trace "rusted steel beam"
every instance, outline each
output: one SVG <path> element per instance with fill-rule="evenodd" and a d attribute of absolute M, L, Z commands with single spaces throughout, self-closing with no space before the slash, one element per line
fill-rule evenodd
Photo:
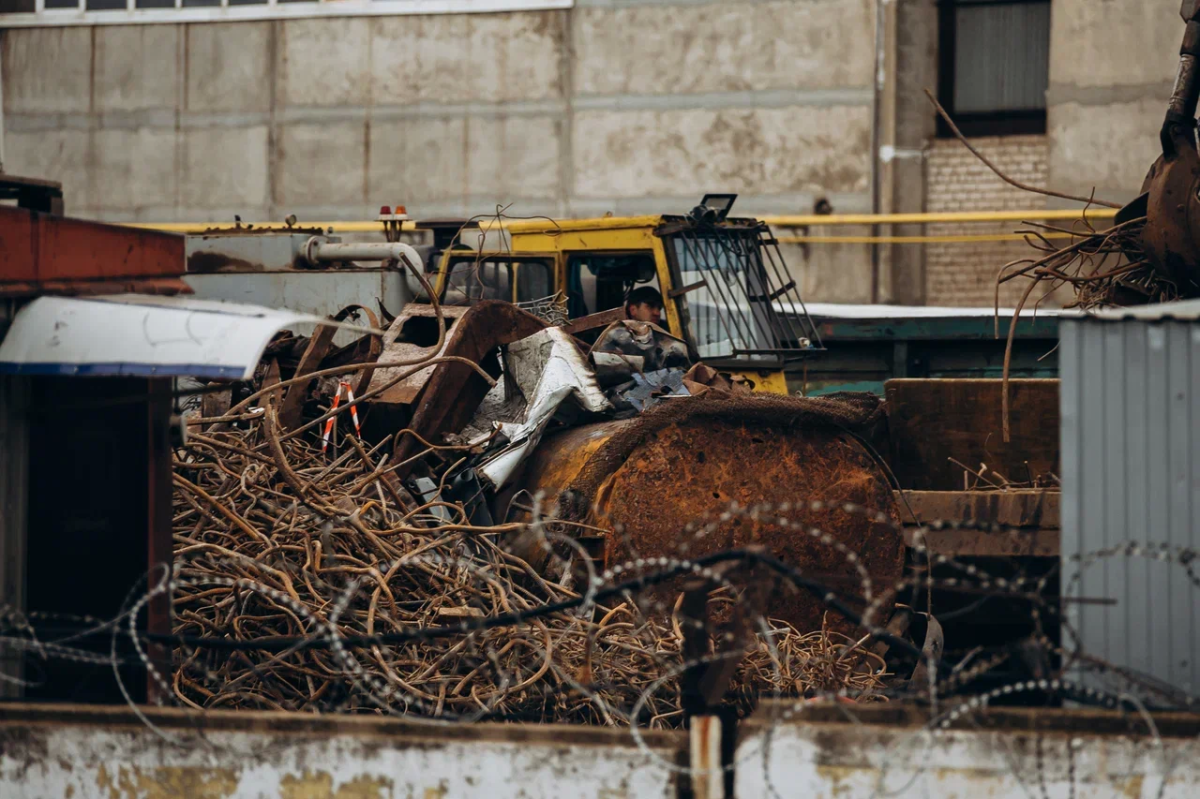
<path fill-rule="evenodd" d="M 487 382 L 472 367 L 460 362 L 443 362 L 434 367 L 432 374 L 419 394 L 409 428 L 426 441 L 433 442 L 445 433 L 458 433 L 470 420 L 489 389 Z M 491 369 L 492 377 L 499 377 L 499 361 L 490 357 L 499 347 L 527 337 L 546 327 L 546 322 L 510 303 L 495 301 L 476 302 L 448 331 L 441 355 L 465 358 Z M 404 436 L 397 445 L 393 457 L 397 463 L 404 462 L 424 446 L 416 437 Z M 402 479 L 411 470 L 411 466 L 396 468 L 396 475 Z"/>
<path fill-rule="evenodd" d="M 174 279 L 172 286 L 179 293 L 190 291 L 180 279 L 184 272 L 184 236 L 67 218 L 16 208 L 0 206 L 0 278 L 0 296 L 17 296 L 41 293 L 95 293 L 95 284 L 106 284 L 110 289 L 123 290 L 131 284 L 144 280 L 157 280 L 161 291 L 163 279 Z"/>
<path fill-rule="evenodd" d="M 303 376 L 318 369 L 321 362 L 328 352 L 338 328 L 326 325 L 318 328 L 310 339 L 295 371 L 294 378 Z M 287 429 L 299 426 L 304 403 L 309 393 L 310 383 L 298 383 L 290 387 L 282 402 L 279 414 L 280 421 Z"/>
<path fill-rule="evenodd" d="M 1023 490 L 1004 491 L 913 491 L 895 492 L 898 501 L 902 498 L 922 523 L 929 524 L 939 521 L 994 523 L 1014 530 L 1003 532 L 961 529 L 925 530 L 924 544 L 936 553 L 951 556 L 1004 557 L 1058 557 L 1060 553 L 1060 495 L 1057 491 Z M 906 546 L 916 546 L 917 529 L 908 517 L 904 534 Z"/>
<path fill-rule="evenodd" d="M 571 320 L 563 329 L 571 335 L 602 327 L 606 327 L 614 322 L 625 319 L 625 307 L 619 307 Z"/>
<path fill-rule="evenodd" d="M 926 530 L 924 545 L 935 553 L 952 557 L 972 556 L 977 557 L 1059 557 L 1061 545 L 1061 530 L 1049 530 L 1028 529 L 1000 533 L 972 530 Z M 918 528 L 907 526 L 904 530 L 905 544 L 911 548 L 915 546 Z"/>
<path fill-rule="evenodd" d="M 1058 529 L 1060 525 L 1060 493 L 1056 491 L 1018 489 L 1006 491 L 914 491 L 894 492 L 899 502 L 902 498 L 924 524 L 934 521 L 987 521 L 1006 526 L 1027 528 Z"/>

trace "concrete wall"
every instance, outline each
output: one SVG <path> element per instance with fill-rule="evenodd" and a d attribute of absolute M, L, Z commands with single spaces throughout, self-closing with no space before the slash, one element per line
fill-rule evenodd
<path fill-rule="evenodd" d="M 1094 191 L 1096 197 L 1123 204 L 1138 194 L 1146 172 L 1159 153 L 1158 134 L 1175 74 L 1183 28 L 1176 3 L 1139 0 L 1053 0 L 1046 136 L 982 138 L 973 142 L 1012 176 L 1027 183 L 1085 197 Z M 1041 208 L 1081 208 L 1079 203 L 1041 198 L 1005 185 L 956 141 L 927 138 L 925 149 L 925 209 L 931 211 L 1014 210 Z M 997 271 L 1007 262 L 1036 253 L 1022 242 L 930 244 L 925 247 L 925 301 L 937 305 L 992 305 Z M 1012 233 L 1019 225 L 1010 223 L 928 226 L 931 235 Z M 1001 288 L 1001 305 L 1013 305 L 1028 284 L 1016 280 Z M 1042 303 L 1057 306 L 1074 298 L 1072 291 L 1061 289 Z M 929 107 L 923 96 L 909 91 L 901 106 Z M 918 8 L 923 0 L 901 5 Z"/>
<path fill-rule="evenodd" d="M 1049 181 L 1057 190 L 1087 196 L 1094 186 L 1097 197 L 1123 203 L 1137 195 L 1147 170 L 1159 153 L 1158 136 L 1175 76 L 1184 26 L 1179 16 L 1179 3 L 1138 0 L 1054 0 L 1052 7 L 1052 40 L 1048 97 Z"/>
<path fill-rule="evenodd" d="M 1028 799 L 1032 797 L 1184 799 L 1200 792 L 1200 744 L 1195 737 L 1195 715 L 1177 731 L 1167 731 L 1158 717 L 1160 735 L 1154 735 L 1141 723 L 1114 713 L 1047 710 L 969 713 L 950 729 L 933 728 L 910 707 L 859 707 L 848 713 L 800 712 L 783 704 L 760 709 L 758 718 L 743 727 L 737 752 L 736 797 L 804 795 L 816 799 L 854 799 L 872 797 L 975 797 L 991 799 Z M 782 714 L 791 717 L 786 722 L 770 721 Z"/>
<path fill-rule="evenodd" d="M 363 218 L 385 204 L 403 203 L 420 216 L 483 214 L 510 203 L 510 213 L 570 216 L 686 210 L 705 191 L 736 191 L 746 213 L 807 213 L 822 196 L 840 213 L 871 210 L 875 0 L 580 0 L 568 11 L 26 29 L 0 31 L 2 87 L 8 170 L 63 180 L 71 213 L 111 220 L 180 221 L 281 218 Z M 1156 135 L 1173 76 L 1182 27 L 1175 2 L 1054 0 L 1044 181 L 1056 189 L 1122 200 L 1133 197 L 1156 153 Z M 885 79 L 880 87 L 879 138 L 896 156 L 879 164 L 879 206 L 883 211 L 959 210 L 932 181 L 942 155 L 922 89 L 937 85 L 937 0 L 885 3 Z M 789 246 L 788 261 L 810 300 L 863 302 L 872 298 L 904 302 L 946 302 L 939 274 L 967 274 L 973 303 L 1002 262 L 966 248 L 928 254 L 920 244 Z M 1011 204 L 997 185 L 980 185 L 969 206 L 995 208 Z M 896 226 L 879 233 L 919 236 L 922 226 Z M 862 235 L 867 229 L 828 228 L 807 233 Z M 1018 204 L 1032 208 L 1037 198 L 1026 194 Z"/>
<path fill-rule="evenodd" d="M 414 724 L 376 716 L 321 716 L 267 712 L 187 711 L 143 708 L 140 719 L 130 709 L 71 705 L 12 705 L 0 717 L 0 794 L 9 799 L 143 797 L 330 799 L 558 798 L 571 799 L 672 799 L 691 795 L 686 733 L 643 731 L 644 747 L 627 730 L 511 724 Z M 1200 791 L 1200 746 L 1195 715 L 1158 714 L 1153 734 L 1139 715 L 1047 709 L 969 712 L 946 730 L 930 722 L 922 710 L 897 703 L 848 707 L 765 702 L 753 719 L 740 723 L 733 772 L 736 797 L 976 797 L 1003 799 L 1046 797 L 1184 799 Z"/>
<path fill-rule="evenodd" d="M 143 797 L 202 797 L 206 799 L 477 799 L 674 799 L 678 794 L 678 774 L 667 766 L 685 755 L 686 739 L 682 733 L 649 733 L 646 749 L 639 749 L 627 731 L 560 726 L 411 724 L 374 716 L 327 716 L 229 711 L 198 713 L 144 707 L 141 719 L 126 707 L 12 706 L 0 717 L 0 795 L 8 799 Z"/>
<path fill-rule="evenodd" d="M 384 204 L 403 203 L 422 216 L 475 214 L 512 202 L 511 213 L 579 215 L 641 211 L 686 211 L 706 191 L 740 192 L 739 211 L 807 212 L 817 197 L 829 197 L 838 210 L 861 211 L 869 206 L 873 2 L 869 0 L 787 0 L 613 5 L 583 1 L 572 11 L 316 19 L 229 23 L 14 29 L 4 32 L 3 90 L 9 171 L 63 180 L 70 212 L 112 220 L 188 221 L 232 218 L 362 218 Z"/>

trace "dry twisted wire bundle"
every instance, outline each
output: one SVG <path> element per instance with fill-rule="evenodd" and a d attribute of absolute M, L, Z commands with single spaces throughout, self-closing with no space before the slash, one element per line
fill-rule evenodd
<path fill-rule="evenodd" d="M 1020 278 L 1030 280 L 1022 305 L 1038 284 L 1047 280 L 1051 291 L 1064 284 L 1071 284 L 1077 299 L 1069 306 L 1088 309 L 1100 306 L 1169 301 L 1179 297 L 1175 285 L 1158 275 L 1144 253 L 1141 239 L 1146 217 L 1135 218 L 1102 230 L 1093 229 L 1085 214 L 1080 217 L 1083 231 L 1030 222 L 1018 232 L 1024 235 L 1027 242 L 1040 253 L 1039 257 L 1021 259 L 1005 265 L 997 276 L 996 291 L 1004 283 Z M 1060 247 L 1051 242 L 1047 234 L 1072 237 L 1072 243 Z"/>
<path fill-rule="evenodd" d="M 471 526 L 461 506 L 437 502 L 419 504 L 386 475 L 386 457 L 348 436 L 340 456 L 323 456 L 313 437 L 281 435 L 272 409 L 243 421 L 248 427 L 197 433 L 177 455 L 175 484 L 176 632 L 184 635 L 230 637 L 244 641 L 273 636 L 317 638 L 330 623 L 342 634 L 383 634 L 537 609 L 577 595 L 566 582 L 551 582 L 507 550 L 505 543 L 527 525 Z M 519 624 L 436 639 L 342 651 L 313 647 L 281 652 L 178 648 L 172 686 L 179 700 L 190 707 L 332 711 L 377 708 L 441 719 L 493 717 L 625 725 L 639 697 L 644 697 L 643 721 L 659 727 L 680 718 L 681 632 L 669 620 L 646 612 L 633 599 L 581 615 L 555 612 Z M 879 689 L 886 674 L 883 660 L 861 650 L 845 653 L 847 642 L 824 630 L 805 634 L 775 622 L 769 638 L 752 638 L 730 693 L 748 707 L 764 692 L 795 696 L 812 690 L 866 693 Z"/>

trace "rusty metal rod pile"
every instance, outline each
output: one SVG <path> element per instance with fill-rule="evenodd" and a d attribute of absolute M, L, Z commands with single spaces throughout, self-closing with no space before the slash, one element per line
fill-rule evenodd
<path fill-rule="evenodd" d="M 1073 230 L 1056 226 L 1029 222 L 1028 227 L 1019 231 L 1040 255 L 1005 264 L 998 275 L 996 287 L 1013 280 L 1024 279 L 1029 280 L 1021 306 L 1039 285 L 1048 285 L 1050 292 L 1064 284 L 1070 284 L 1076 296 L 1072 306 L 1086 309 L 1110 305 L 1164 302 L 1179 298 L 1176 287 L 1157 273 L 1143 251 L 1142 232 L 1146 224 L 1146 217 L 1135 218 L 1103 230 L 1092 228 L 1085 215 L 1081 214 L 1080 228 Z M 1072 243 L 1060 247 L 1051 242 L 1046 233 L 1071 235 Z"/>
<path fill-rule="evenodd" d="M 174 536 L 176 566 L 175 631 L 182 635 L 229 636 L 248 641 L 269 636 L 322 636 L 331 625 L 345 635 L 389 633 L 538 608 L 577 595 L 568 581 L 553 582 L 508 551 L 506 542 L 530 530 L 525 524 L 472 527 L 461 504 L 418 501 L 387 478 L 386 441 L 372 448 L 347 435 L 338 455 L 322 453 L 318 434 L 292 435 L 281 429 L 271 402 L 263 410 L 240 415 L 237 428 L 218 421 L 193 434 L 177 455 L 175 467 Z M 580 615 L 565 612 L 450 638 L 356 649 L 299 647 L 283 653 L 177 648 L 171 681 L 176 698 L 188 707 L 322 711 L 382 710 L 438 719 L 504 718 L 625 725 L 641 697 L 640 723 L 663 727 L 680 718 L 681 631 L 677 619 L 648 611 L 633 598 Z M 827 631 L 801 632 L 772 621 L 770 635 L 749 640 L 730 693 L 752 703 L 758 695 L 798 696 L 813 691 L 840 691 L 877 697 L 886 673 L 884 660 Z"/>

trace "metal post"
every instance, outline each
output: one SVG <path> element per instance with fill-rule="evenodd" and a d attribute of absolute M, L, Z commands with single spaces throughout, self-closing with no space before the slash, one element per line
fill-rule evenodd
<path fill-rule="evenodd" d="M 690 719 L 689 731 L 692 796 L 696 799 L 726 799 L 724 772 L 721 754 L 722 734 L 721 717 L 713 715 L 697 715 Z"/>
<path fill-rule="evenodd" d="M 5 32 L 0 30 L 0 174 L 4 174 L 5 148 L 4 144 L 5 140 L 4 106 L 3 95 L 3 58 L 5 38 Z"/>

